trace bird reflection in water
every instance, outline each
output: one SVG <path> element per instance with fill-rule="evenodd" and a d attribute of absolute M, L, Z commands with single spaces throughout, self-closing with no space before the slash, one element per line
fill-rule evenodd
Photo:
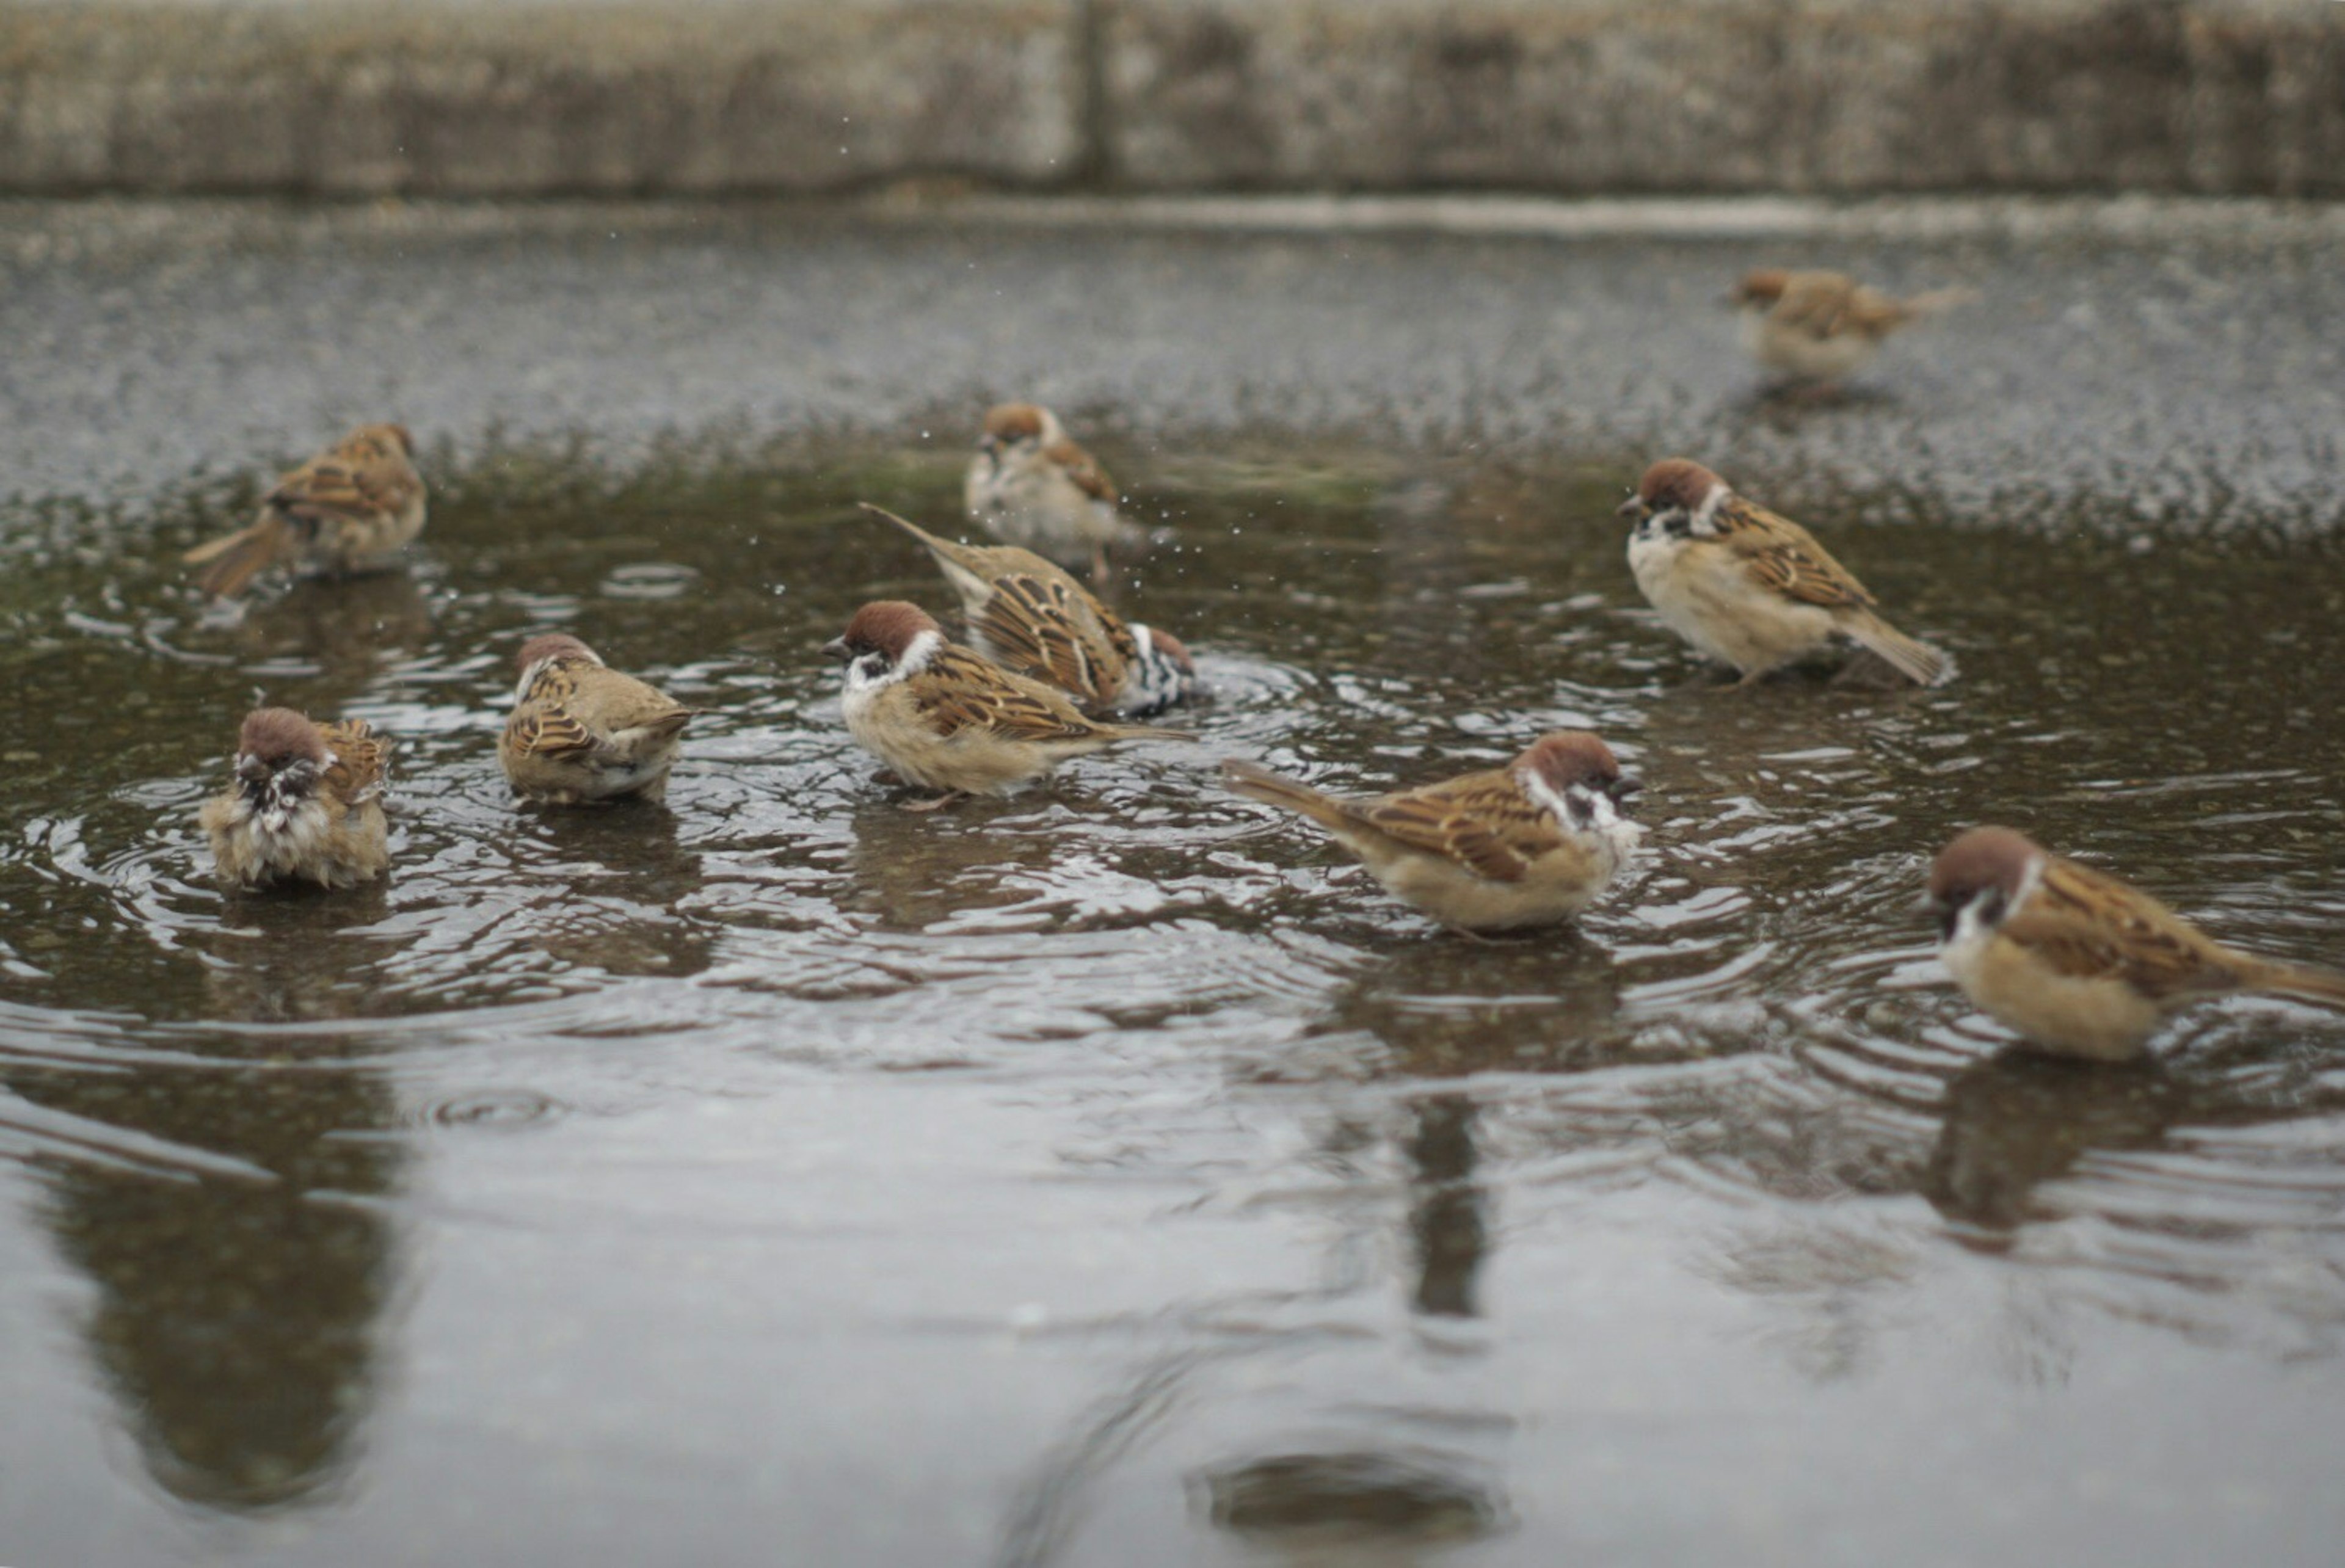
<path fill-rule="evenodd" d="M 1192 1503 L 1216 1529 L 1229 1533 L 1272 1562 L 1290 1564 L 1402 1565 L 1428 1562 L 1435 1553 L 1501 1533 L 1513 1526 L 1511 1511 L 1498 1484 L 1457 1456 L 1428 1451 L 1364 1451 L 1285 1453 L 1203 1472 L 1191 1479 Z"/>
<path fill-rule="evenodd" d="M 679 843 L 677 817 L 665 805 L 632 800 L 588 807 L 528 807 L 541 889 L 529 902 L 530 945 L 568 966 L 622 976 L 689 976 L 705 972 L 715 962 L 716 928 L 678 909 L 697 898 L 706 885 L 701 855 Z"/>
<path fill-rule="evenodd" d="M 404 571 L 374 572 L 342 579 L 304 578 L 296 581 L 279 596 L 244 609 L 234 632 L 233 645 L 240 664 L 299 662 L 315 668 L 316 677 L 302 683 L 303 701 L 317 713 L 334 713 L 369 693 L 379 676 L 396 660 L 429 647 L 434 631 L 431 605 L 422 587 Z"/>
<path fill-rule="evenodd" d="M 1933 1206 L 1960 1227 L 1955 1234 L 1967 1244 L 1986 1250 L 2005 1250 L 2025 1222 L 2054 1217 L 2034 1198 L 2039 1185 L 2067 1174 L 2090 1149 L 2135 1150 L 2156 1148 L 2182 1110 L 2186 1090 L 2163 1065 L 2154 1060 L 2116 1066 L 2068 1061 L 2015 1047 L 1966 1066 L 1947 1084 L 1943 1124 L 1930 1155 L 1920 1189 Z"/>
<path fill-rule="evenodd" d="M 143 1064 L 125 1074 L 13 1066 L 0 1072 L 8 1091 L 81 1120 L 99 1159 L 64 1155 L 45 1163 L 46 1188 L 39 1209 L 61 1252 L 96 1288 L 83 1332 L 151 1474 L 175 1496 L 208 1507 L 255 1512 L 297 1503 L 325 1492 L 350 1467 L 353 1440 L 373 1401 L 383 1314 L 395 1291 L 396 1238 L 378 1202 L 395 1192 L 405 1159 L 393 1092 L 373 1070 L 330 1058 L 289 1059 L 289 1037 L 225 1037 L 212 1047 L 229 1060 L 188 1067 Z M 108 1133 L 127 1133 L 119 1158 L 105 1150 Z M 168 1150 L 189 1150 L 186 1166 L 173 1165 Z"/>

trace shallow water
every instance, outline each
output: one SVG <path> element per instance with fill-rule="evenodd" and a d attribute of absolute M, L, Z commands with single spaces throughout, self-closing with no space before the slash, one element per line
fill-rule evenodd
<path fill-rule="evenodd" d="M 1914 905 L 1927 855 L 1961 824 L 2002 819 L 2146 885 L 2244 946 L 2345 962 L 2345 578 L 2333 543 L 2202 542 L 2111 524 L 2032 537 L 1954 526 L 1905 494 L 1894 527 L 1781 494 L 1962 677 L 1925 693 L 1797 675 L 1747 691 L 1721 684 L 1640 610 L 1610 511 L 1634 470 L 1609 461 L 1526 470 L 1306 446 L 1203 463 L 1104 444 L 1102 453 L 1170 535 L 1120 596 L 1195 646 L 1214 691 L 1197 746 L 1131 747 L 1015 800 L 909 814 L 845 738 L 819 646 L 867 597 L 945 598 L 919 551 L 852 510 L 864 498 L 949 524 L 956 471 L 932 450 L 842 446 L 795 468 L 709 469 L 688 453 L 615 477 L 537 450 L 447 472 L 413 573 L 265 594 L 239 619 L 205 612 L 171 561 L 234 508 L 188 498 L 137 532 L 105 512 L 18 509 L 0 658 L 20 695 L 0 884 L 0 1551 L 8 1562 L 1652 1562 L 2334 1561 L 2345 1319 L 2345 1017 L 2255 999 L 2191 1012 L 2140 1069 L 2086 1071 L 2019 1057 L 1945 985 Z M 1287 820 L 1223 794 L 1212 764 L 1240 754 L 1358 790 L 1484 764 L 1558 725 L 1596 728 L 1645 779 L 1649 853 L 1579 930 L 1496 945 L 1440 936 Z M 259 697 L 367 719 L 396 739 L 393 877 L 348 895 L 228 900 L 208 885 L 195 817 L 247 706 Z M 557 624 L 702 708 L 665 808 L 546 814 L 511 804 L 492 755 L 523 634 Z"/>

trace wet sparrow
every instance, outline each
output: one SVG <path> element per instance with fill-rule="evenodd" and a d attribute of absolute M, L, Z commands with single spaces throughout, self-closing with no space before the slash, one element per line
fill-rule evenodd
<path fill-rule="evenodd" d="M 498 757 L 516 795 L 551 804 L 593 804 L 631 797 L 659 803 L 685 725 L 695 713 L 639 680 L 610 669 L 585 643 L 572 635 L 555 633 L 533 637 L 521 648 L 514 708 L 499 739 Z"/>
<path fill-rule="evenodd" d="M 1736 666 L 1746 683 L 1843 635 L 1879 654 L 1905 677 L 1924 685 L 1940 684 L 1954 673 L 1948 656 L 1894 630 L 1875 612 L 1873 597 L 1800 525 L 1740 498 L 1711 471 L 1685 459 L 1655 462 L 1644 474 L 1637 495 L 1617 510 L 1635 522 L 1627 554 L 1639 585 L 1666 623 L 1701 652 Z"/>
<path fill-rule="evenodd" d="M 2345 1007 L 2345 975 L 2264 959 L 2218 945 L 2154 899 L 2115 878 L 2046 851 L 2018 832 L 1983 826 L 1962 834 L 1938 855 L 1929 875 L 1928 901 L 1941 930 L 1941 956 L 1973 1003 L 2046 1051 L 2111 1062 L 2135 1057 L 2166 1014 L 2201 999 L 2240 991 L 2273 992 Z"/>
<path fill-rule="evenodd" d="M 388 867 L 385 817 L 380 799 L 391 743 L 374 737 L 362 721 L 320 724 L 288 708 L 263 708 L 249 713 L 241 725 L 230 785 L 204 804 L 198 819 L 209 836 L 219 880 L 232 888 L 249 889 L 278 883 L 311 881 L 330 889 L 371 880 Z"/>
<path fill-rule="evenodd" d="M 1865 367 L 1892 331 L 1975 299 L 1974 291 L 1956 288 L 1918 294 L 1901 300 L 1832 271 L 1771 268 L 1749 272 L 1728 298 L 1740 309 L 1744 346 L 1762 366 L 1793 380 L 1829 386 Z"/>
<path fill-rule="evenodd" d="M 946 541 L 897 515 L 866 502 L 863 509 L 894 523 L 926 547 L 960 599 L 972 647 L 1010 671 L 1064 689 L 1091 712 L 1141 717 L 1185 701 L 1197 691 L 1193 663 L 1179 640 L 1142 624 L 1128 624 L 1063 570 L 1030 551 L 1012 546 L 978 547 Z"/>
<path fill-rule="evenodd" d="M 1126 740 L 1193 740 L 1182 731 L 1096 723 L 1061 691 L 995 665 L 971 650 L 949 642 L 935 620 L 909 602 L 885 601 L 865 604 L 823 652 L 846 665 L 843 709 L 852 737 L 904 781 L 947 793 L 909 809 L 930 810 L 969 794 L 1001 795 L 1076 757 Z"/>
<path fill-rule="evenodd" d="M 1069 439 L 1053 412 L 1034 404 L 1013 403 L 992 407 L 965 479 L 964 502 L 970 518 L 1007 544 L 1030 549 L 1066 566 L 1090 565 L 1094 582 L 1105 581 L 1108 548 L 1137 545 L 1146 539 L 1142 530 L 1118 514 L 1117 491 L 1105 472 L 1086 451 Z"/>
<path fill-rule="evenodd" d="M 192 549 L 182 559 L 199 569 L 195 581 L 205 592 L 224 597 L 239 593 L 254 575 L 280 561 L 298 561 L 305 570 L 328 574 L 350 574 L 389 566 L 393 554 L 419 535 L 425 520 L 425 488 L 412 463 L 413 440 L 403 425 L 379 424 L 361 427 L 331 448 L 281 478 L 263 501 L 259 521 L 235 533 Z"/>
<path fill-rule="evenodd" d="M 1240 794 L 1308 816 L 1358 858 L 1388 891 L 1452 929 L 1476 935 L 1557 923 L 1574 916 L 1601 893 L 1635 848 L 1644 830 L 1623 816 L 1626 801 L 1639 787 L 1623 775 L 1610 750 L 1592 733 L 1569 730 L 1543 736 L 1503 768 L 1472 774 L 1425 787 L 1365 799 L 1335 797 L 1242 761 L 1223 763 L 1225 783 Z"/>

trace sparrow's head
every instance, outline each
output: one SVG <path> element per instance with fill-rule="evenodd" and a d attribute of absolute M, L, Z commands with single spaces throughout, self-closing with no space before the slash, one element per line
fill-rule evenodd
<path fill-rule="evenodd" d="M 269 831 L 282 830 L 295 809 L 311 795 L 334 759 L 317 726 L 298 712 L 279 707 L 255 710 L 242 722 L 234 764 L 236 787 Z"/>
<path fill-rule="evenodd" d="M 531 638 L 523 644 L 515 657 L 520 674 L 515 693 L 516 703 L 524 699 L 542 673 L 558 663 L 579 661 L 599 666 L 604 662 L 580 639 L 566 633 L 548 633 Z"/>
<path fill-rule="evenodd" d="M 1183 643 L 1168 632 L 1140 623 L 1131 627 L 1141 653 L 1131 677 L 1143 701 L 1142 705 L 1150 710 L 1196 695 L 1199 688 L 1194 661 Z"/>
<path fill-rule="evenodd" d="M 1717 474 L 1690 459 L 1671 458 L 1654 462 L 1644 473 L 1636 494 L 1616 509 L 1617 515 L 1635 521 L 1634 538 L 1650 539 L 1667 535 L 1678 538 L 1714 535 L 1716 511 L 1731 492 Z"/>
<path fill-rule="evenodd" d="M 944 641 L 939 623 L 916 604 L 898 600 L 868 602 L 855 612 L 842 634 L 822 647 L 824 655 L 847 665 L 850 686 L 896 673 L 909 673 L 924 664 L 929 652 Z"/>
<path fill-rule="evenodd" d="M 414 442 L 411 431 L 402 424 L 384 422 L 361 426 L 348 436 L 337 450 L 344 456 L 360 459 L 385 459 L 394 456 L 411 460 L 414 452 Z"/>
<path fill-rule="evenodd" d="M 1000 460 L 1005 454 L 1036 452 L 1064 439 L 1064 431 L 1053 412 L 1038 405 L 1023 402 L 998 404 L 988 410 L 979 445 L 980 450 Z"/>
<path fill-rule="evenodd" d="M 1951 941 L 1966 929 L 1991 928 L 2000 924 L 2022 900 L 2041 874 L 2046 854 L 2025 835 L 2007 828 L 1986 826 L 1965 831 L 1941 851 L 1931 867 L 1926 905 L 1938 924 L 1942 939 Z"/>
<path fill-rule="evenodd" d="M 1608 826 L 1626 816 L 1629 802 L 1642 787 L 1639 782 L 1624 774 L 1614 754 L 1597 735 L 1584 731 L 1560 731 L 1545 735 L 1520 754 L 1512 765 L 1513 774 L 1573 825 L 1584 831 Z"/>
<path fill-rule="evenodd" d="M 1728 303 L 1743 308 L 1769 309 L 1780 301 L 1789 286 L 1791 275 L 1785 268 L 1763 268 L 1748 272 L 1728 296 Z"/>
<path fill-rule="evenodd" d="M 604 662 L 591 648 L 577 637 L 565 633 L 546 633 L 531 638 L 523 644 L 517 654 L 517 666 L 525 673 L 540 663 L 563 660 L 582 660 L 600 666 Z"/>

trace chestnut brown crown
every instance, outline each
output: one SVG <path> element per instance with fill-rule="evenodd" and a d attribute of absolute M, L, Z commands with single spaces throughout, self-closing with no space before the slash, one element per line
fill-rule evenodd
<path fill-rule="evenodd" d="M 571 659 L 584 660 L 598 665 L 603 663 L 599 656 L 579 638 L 566 633 L 546 633 L 531 638 L 522 645 L 517 655 L 517 667 L 525 673 L 542 661 Z"/>
<path fill-rule="evenodd" d="M 1748 305 L 1772 305 L 1781 299 L 1788 286 L 1790 274 L 1783 268 L 1763 268 L 1748 272 L 1729 297 L 1734 303 Z"/>
<path fill-rule="evenodd" d="M 2028 837 L 2014 830 L 1997 826 L 1981 826 L 1961 834 L 1939 853 L 1930 871 L 1928 895 L 1931 904 L 1943 910 L 1957 909 L 1987 890 L 1999 892 L 2006 901 L 2016 895 L 2031 866 L 2046 853 Z"/>
<path fill-rule="evenodd" d="M 1195 674 L 1193 660 L 1185 644 L 1169 632 L 1152 627 L 1148 631 L 1151 647 L 1185 674 Z"/>
<path fill-rule="evenodd" d="M 1583 731 L 1561 731 L 1544 735 L 1520 754 L 1512 765 L 1515 770 L 1528 770 L 1558 794 L 1575 784 L 1614 797 L 1634 793 L 1638 786 L 1624 776 L 1615 754 L 1596 734 Z"/>
<path fill-rule="evenodd" d="M 1041 439 L 1049 417 L 1040 406 L 1028 403 L 1004 403 L 990 408 L 984 421 L 984 436 L 990 440 L 1001 443 Z"/>
<path fill-rule="evenodd" d="M 1723 483 L 1714 472 L 1694 461 L 1680 457 L 1658 460 L 1648 469 L 1639 482 L 1638 499 L 1646 507 L 1655 511 L 1680 509 L 1690 511 L 1698 510 L 1711 492 Z"/>
<path fill-rule="evenodd" d="M 922 632 L 941 632 L 939 623 L 919 606 L 904 601 L 881 601 L 867 603 L 854 613 L 841 635 L 825 647 L 825 652 L 843 663 L 874 652 L 881 654 L 890 664 L 898 663 Z"/>
<path fill-rule="evenodd" d="M 253 711 L 242 721 L 238 745 L 239 758 L 252 758 L 273 773 L 304 760 L 323 766 L 330 754 L 316 725 L 301 713 L 284 707 L 271 707 Z"/>

